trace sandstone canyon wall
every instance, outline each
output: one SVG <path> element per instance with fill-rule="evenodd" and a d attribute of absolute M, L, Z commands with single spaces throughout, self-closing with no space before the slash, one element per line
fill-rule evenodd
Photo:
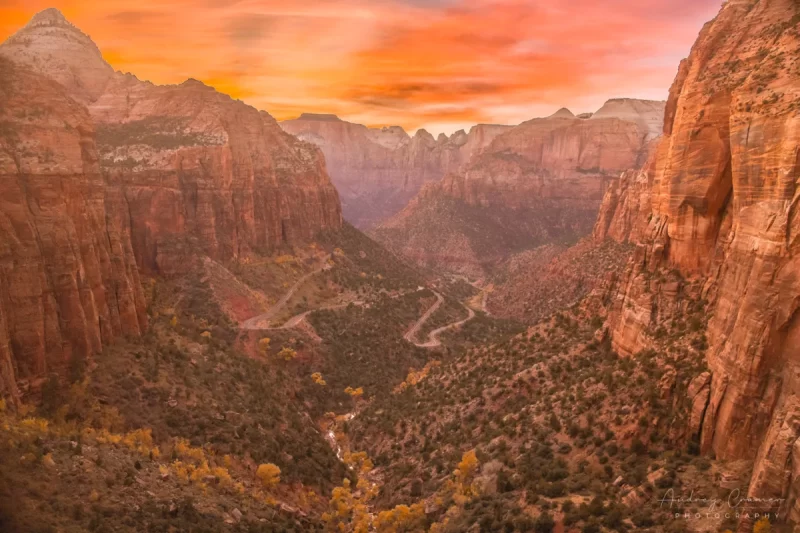
<path fill-rule="evenodd" d="M 441 134 L 437 140 L 425 130 L 420 130 L 410 137 L 401 127 L 372 128 L 344 121 L 335 116 L 306 113 L 297 119 L 280 122 L 283 129 L 301 139 L 315 144 L 324 152 L 331 178 L 341 194 L 344 216 L 357 227 L 368 228 L 390 217 L 403 208 L 426 183 L 440 181 L 447 173 L 456 171 L 473 156 L 478 154 L 498 135 L 511 127 L 496 125 L 475 125 L 468 134 L 461 130 L 448 137 Z"/>
<path fill-rule="evenodd" d="M 129 215 L 125 202 L 116 194 L 106 188 L 101 172 L 92 122 L 85 107 L 67 96 L 63 86 L 0 58 L 0 205 L 0 396 L 17 397 L 16 380 L 39 377 L 52 370 L 62 370 L 73 357 L 86 357 L 120 334 L 138 335 L 146 326 L 145 304 L 130 238 Z"/>
<path fill-rule="evenodd" d="M 800 7 L 794 0 L 730 0 L 703 29 L 688 59 L 682 63 L 669 95 L 663 137 L 649 162 L 641 171 L 627 173 L 607 191 L 594 236 L 634 242 L 638 248 L 613 300 L 609 324 L 617 350 L 630 354 L 650 345 L 652 327 L 675 309 L 676 292 L 659 281 L 659 269 L 677 269 L 687 281 L 701 284 L 708 304 L 708 365 L 711 372 L 710 384 L 705 385 L 696 437 L 703 451 L 722 459 L 754 459 L 750 496 L 786 499 L 781 510 L 796 524 L 800 519 L 797 496 L 800 479 L 800 381 L 798 371 L 800 360 L 800 164 Z"/>
<path fill-rule="evenodd" d="M 624 170 L 642 164 L 653 144 L 652 120 L 654 114 L 663 119 L 664 102 L 617 100 L 605 105 L 600 116 L 581 119 L 564 108 L 551 117 L 530 120 L 499 135 L 458 172 L 449 173 L 441 182 L 427 185 L 407 208 L 375 229 L 376 237 L 393 249 L 423 266 L 444 268 L 475 276 L 485 275 L 495 265 L 516 252 L 543 244 L 571 242 L 591 232 L 606 184 Z M 642 113 L 641 118 L 631 119 L 637 110 Z M 625 118 L 612 116 L 619 111 Z"/>
<path fill-rule="evenodd" d="M 147 327 L 139 272 L 172 276 L 186 271 L 201 254 L 223 261 L 311 240 L 320 230 L 342 226 L 339 197 L 327 174 L 320 149 L 286 134 L 272 117 L 193 80 L 174 86 L 157 86 L 111 70 L 92 41 L 53 8 L 40 13 L 0 47 L 4 75 L 0 79 L 2 126 L 2 184 L 0 257 L 3 282 L 0 292 L 0 361 L 4 392 L 15 394 L 15 380 L 42 378 L 45 372 L 63 367 L 73 354 L 88 355 L 118 334 L 137 334 Z"/>

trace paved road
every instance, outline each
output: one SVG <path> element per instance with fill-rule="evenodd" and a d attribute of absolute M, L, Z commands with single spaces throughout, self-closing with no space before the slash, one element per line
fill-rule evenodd
<path fill-rule="evenodd" d="M 458 328 L 473 319 L 476 315 L 475 311 L 469 307 L 465 306 L 468 311 L 468 317 L 460 321 L 452 323 L 436 329 L 429 333 L 427 342 L 421 344 L 415 343 L 416 346 L 424 348 L 434 348 L 441 345 L 441 341 L 439 340 L 439 336 L 446 331 Z"/>
<path fill-rule="evenodd" d="M 302 276 L 284 295 L 281 299 L 266 312 L 262 314 L 250 318 L 240 324 L 240 329 L 253 330 L 269 329 L 269 322 L 276 314 L 280 312 L 303 284 L 312 277 L 330 268 L 327 263 L 327 257 L 325 263 L 319 268 Z M 289 320 L 293 320 L 298 317 L 294 317 Z M 297 323 L 303 320 L 301 317 Z"/>
<path fill-rule="evenodd" d="M 436 296 L 437 300 L 422 316 L 407 332 L 404 336 L 404 339 L 418 346 L 420 346 L 414 339 L 419 330 L 436 310 L 441 306 L 445 299 L 437 292 L 433 291 L 434 295 Z"/>

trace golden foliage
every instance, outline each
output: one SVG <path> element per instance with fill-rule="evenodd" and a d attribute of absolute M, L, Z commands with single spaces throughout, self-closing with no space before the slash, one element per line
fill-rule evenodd
<path fill-rule="evenodd" d="M 280 481 L 280 477 L 281 471 L 279 467 L 271 463 L 260 464 L 255 475 L 261 480 L 262 486 L 269 488 L 276 486 Z"/>
<path fill-rule="evenodd" d="M 343 462 L 350 467 L 362 473 L 362 474 L 368 472 L 374 468 L 374 466 L 371 460 L 365 452 L 357 452 L 351 453 L 349 452 L 344 454 L 343 458 Z"/>
<path fill-rule="evenodd" d="M 25 429 L 28 429 L 40 433 L 45 433 L 48 431 L 49 423 L 47 420 L 40 418 L 27 418 L 20 421 L 20 426 Z"/>
<path fill-rule="evenodd" d="M 357 389 L 353 389 L 353 388 L 348 386 L 345 390 L 344 392 L 354 398 L 358 398 L 362 396 L 364 392 L 362 387 L 358 387 Z"/>
<path fill-rule="evenodd" d="M 177 438 L 174 447 L 174 451 L 179 458 L 190 458 L 197 462 L 205 461 L 205 451 L 201 448 L 191 446 L 187 439 Z"/>
<path fill-rule="evenodd" d="M 259 340 L 258 345 L 259 352 L 263 355 L 266 356 L 268 352 L 270 345 L 271 339 L 268 337 L 264 337 Z"/>
<path fill-rule="evenodd" d="M 294 256 L 286 254 L 279 256 L 274 260 L 276 264 L 280 265 L 297 262 L 297 260 Z"/>
<path fill-rule="evenodd" d="M 326 525 L 326 530 L 339 532 L 366 533 L 370 530 L 371 519 L 366 502 L 367 495 L 363 498 L 356 497 L 350 488 L 351 484 L 349 480 L 345 479 L 342 485 L 333 490 L 328 511 L 321 516 Z"/>
<path fill-rule="evenodd" d="M 419 503 L 410 506 L 404 505 L 398 505 L 393 509 L 379 513 L 374 523 L 375 529 L 378 533 L 408 533 L 420 531 L 424 531 L 425 523 L 425 513 L 423 504 Z"/>
<path fill-rule="evenodd" d="M 315 383 L 321 386 L 325 386 L 326 382 L 323 378 L 321 374 L 322 373 L 316 372 L 314 373 L 313 373 L 311 377 L 314 382 Z"/>
<path fill-rule="evenodd" d="M 753 529 L 753 533 L 771 533 L 772 529 L 769 519 L 766 517 L 764 517 L 759 520 L 755 524 Z"/>
<path fill-rule="evenodd" d="M 289 347 L 284 346 L 278 354 L 278 358 L 279 357 L 286 361 L 290 361 L 297 357 L 297 352 L 293 349 Z"/>
<path fill-rule="evenodd" d="M 432 369 L 441 365 L 441 361 L 435 360 L 427 363 L 421 370 L 417 371 L 412 368 L 409 372 L 405 381 L 396 386 L 393 392 L 398 393 L 402 392 L 411 386 L 413 386 L 419 383 L 427 377 Z"/>

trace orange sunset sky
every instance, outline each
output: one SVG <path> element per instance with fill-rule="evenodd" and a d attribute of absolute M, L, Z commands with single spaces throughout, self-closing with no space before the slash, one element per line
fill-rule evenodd
<path fill-rule="evenodd" d="M 27 22 L 34 13 L 51 6 L 60 9 L 68 19 L 92 37 L 112 66 L 156 83 L 179 83 L 192 76 L 285 120 L 306 111 L 336 114 L 346 119 L 371 125 L 399 124 L 411 131 L 423 126 L 434 134 L 452 131 L 478 122 L 513 123 L 550 114 L 565 105 L 575 112 L 594 111 L 611 96 L 665 99 L 681 58 L 686 56 L 703 24 L 717 13 L 722 0 L 196 0 L 94 0 L 76 1 L 0 0 L 0 40 L 4 40 Z"/>

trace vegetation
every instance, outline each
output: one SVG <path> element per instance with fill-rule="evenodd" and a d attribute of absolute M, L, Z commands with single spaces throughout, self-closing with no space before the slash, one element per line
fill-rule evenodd
<path fill-rule="evenodd" d="M 530 328 L 480 313 L 460 329 L 442 334 L 443 348 L 419 349 L 402 337 L 435 299 L 417 272 L 384 260 L 378 246 L 346 230 L 307 252 L 286 253 L 240 265 L 250 276 L 263 267 L 286 273 L 284 284 L 308 274 L 323 256 L 331 265 L 317 286 L 360 298 L 346 306 L 309 313 L 305 329 L 240 330 L 215 278 L 197 273 L 178 280 L 147 283 L 151 329 L 141 340 L 129 340 L 107 349 L 90 364 L 76 359 L 70 366 L 70 384 L 54 376 L 42 385 L 40 406 L 9 414 L 1 404 L 0 465 L 26 495 L 62 493 L 37 521 L 20 522 L 14 510 L 0 509 L 0 525 L 32 530 L 69 525 L 91 530 L 164 530 L 171 526 L 192 530 L 205 523 L 247 531 L 375 531 L 379 532 L 552 531 L 559 525 L 584 531 L 636 529 L 679 530 L 682 523 L 658 508 L 639 505 L 658 491 L 708 478 L 714 462 L 697 457 L 697 436 L 686 431 L 691 404 L 685 393 L 691 380 L 704 371 L 705 307 L 697 286 L 682 284 L 680 310 L 649 331 L 654 347 L 631 358 L 617 356 L 607 338 L 594 337 L 603 320 L 589 303 L 573 306 Z M 475 288 L 456 278 L 437 285 L 447 302 L 426 329 L 464 317 L 460 300 L 475 296 Z M 652 282 L 685 283 L 672 272 L 657 272 Z M 64 486 L 76 483 L 83 503 L 76 503 Z M 124 506 L 138 505 L 138 514 L 120 512 Z M 255 275 L 249 288 L 265 287 Z"/>

